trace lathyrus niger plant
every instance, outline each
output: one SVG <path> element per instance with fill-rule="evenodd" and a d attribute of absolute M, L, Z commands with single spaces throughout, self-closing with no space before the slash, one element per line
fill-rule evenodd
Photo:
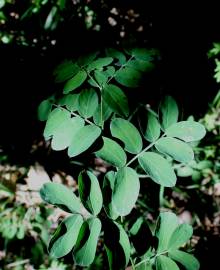
<path fill-rule="evenodd" d="M 78 196 L 64 185 L 52 182 L 44 184 L 40 191 L 41 199 L 66 211 L 71 214 L 61 222 L 51 239 L 48 246 L 49 253 L 57 259 L 71 253 L 75 264 L 86 267 L 92 263 L 95 257 L 97 244 L 101 236 L 107 255 L 110 269 L 125 269 L 130 259 L 133 269 L 178 270 L 180 264 L 188 270 L 196 270 L 200 267 L 198 261 L 191 255 L 178 249 L 192 237 L 192 227 L 187 224 L 179 224 L 177 216 L 169 211 L 160 214 L 153 233 L 141 216 L 129 227 L 123 221 L 125 216 L 129 215 L 134 207 L 139 195 L 140 189 L 139 174 L 144 174 L 163 187 L 174 187 L 177 179 L 172 165 L 172 159 L 182 163 L 188 163 L 195 157 L 190 143 L 202 139 L 205 134 L 205 128 L 199 123 L 191 120 L 178 122 L 178 107 L 174 99 L 168 95 L 160 103 L 158 112 L 141 105 L 141 117 L 137 122 L 138 109 L 130 113 L 129 102 L 125 92 L 128 87 L 130 91 L 139 86 L 144 73 L 152 69 L 155 51 L 136 48 L 122 53 L 113 49 L 107 49 L 103 58 L 96 53 L 71 61 L 66 61 L 55 70 L 55 80 L 62 86 L 63 92 L 61 98 L 55 95 L 42 102 L 39 107 L 39 118 L 46 121 L 44 136 L 46 140 L 51 139 L 51 148 L 57 151 L 67 149 L 67 153 L 70 158 L 76 157 L 86 151 L 107 162 L 110 166 L 110 170 L 102 177 L 97 177 L 93 171 L 83 170 L 78 177 Z M 139 248 L 137 239 L 142 242 Z"/>

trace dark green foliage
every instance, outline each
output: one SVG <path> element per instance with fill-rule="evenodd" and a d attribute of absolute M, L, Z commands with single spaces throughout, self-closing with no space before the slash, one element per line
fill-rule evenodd
<path fill-rule="evenodd" d="M 85 152 L 94 152 L 96 156 L 104 160 L 113 168 L 104 175 L 103 179 L 99 179 L 91 171 L 83 171 L 78 175 L 79 195 L 80 199 L 64 186 L 53 183 L 46 184 L 41 190 L 41 195 L 44 200 L 75 214 L 61 224 L 52 239 L 49 248 L 52 255 L 61 256 L 72 251 L 75 263 L 84 266 L 90 265 L 95 257 L 97 243 L 102 227 L 104 231 L 104 244 L 108 258 L 110 269 L 125 269 L 131 256 L 131 246 L 129 237 L 141 261 L 137 264 L 135 269 L 151 269 L 155 266 L 157 270 L 174 269 L 179 269 L 174 260 L 180 262 L 189 270 L 198 270 L 198 264 L 195 258 L 190 255 L 186 256 L 178 250 L 192 235 L 192 227 L 186 224 L 178 225 L 177 216 L 171 213 L 161 213 L 154 236 L 143 218 L 138 219 L 127 234 L 121 218 L 130 214 L 135 205 L 139 195 L 140 187 L 138 172 L 140 171 L 159 185 L 167 187 L 175 186 L 177 177 L 172 166 L 172 160 L 176 160 L 186 165 L 194 159 L 193 149 L 189 143 L 202 139 L 205 135 L 205 128 L 200 123 L 190 120 L 178 122 L 179 111 L 175 100 L 168 96 L 161 101 L 158 114 L 143 107 L 144 112 L 138 129 L 136 119 L 131 112 L 128 98 L 126 92 L 126 88 L 136 88 L 141 84 L 143 74 L 151 69 L 154 55 L 152 50 L 137 48 L 124 52 L 120 52 L 114 49 L 106 49 L 106 56 L 98 57 L 96 53 L 84 58 L 80 58 L 74 62 L 68 60 L 55 71 L 56 80 L 64 84 L 63 92 L 64 96 L 60 100 L 54 99 L 52 106 L 49 100 L 42 103 L 39 108 L 39 115 L 41 120 L 48 118 L 44 133 L 45 139 L 52 139 L 51 147 L 55 150 L 62 150 L 67 148 L 70 159 Z M 152 241 L 154 237 L 158 238 L 158 247 L 154 250 Z M 182 262 L 187 257 L 193 264 L 191 269 L 188 262 Z M 147 242 L 139 247 L 138 242 L 142 238 Z M 76 230 L 72 230 L 72 224 L 77 220 Z"/>

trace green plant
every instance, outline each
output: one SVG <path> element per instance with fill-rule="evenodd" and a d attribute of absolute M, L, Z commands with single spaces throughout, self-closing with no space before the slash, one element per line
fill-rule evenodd
<path fill-rule="evenodd" d="M 200 123 L 190 120 L 178 122 L 179 114 L 178 107 L 174 99 L 169 96 L 165 97 L 160 103 L 158 113 L 141 103 L 131 111 L 127 93 L 129 89 L 137 89 L 142 83 L 143 74 L 152 70 L 154 65 L 152 61 L 156 56 L 156 51 L 136 48 L 121 52 L 114 49 L 107 49 L 104 57 L 100 57 L 96 52 L 73 61 L 66 61 L 58 67 L 54 73 L 56 82 L 63 84 L 63 94 L 57 94 L 44 101 L 40 104 L 38 113 L 40 120 L 47 120 L 44 135 L 46 140 L 51 139 L 51 147 L 55 150 L 62 150 L 67 149 L 68 156 L 72 158 L 84 153 L 84 155 L 93 153 L 110 165 L 109 171 L 104 175 L 96 176 L 92 170 L 84 169 L 78 177 L 79 196 L 63 185 L 55 183 L 46 183 L 41 189 L 40 194 L 44 201 L 57 206 L 71 214 L 57 228 L 48 246 L 49 253 L 56 258 L 62 257 L 71 252 L 75 263 L 81 266 L 88 266 L 94 261 L 99 235 L 103 240 L 108 259 L 110 269 L 125 269 L 130 259 L 134 269 L 151 269 L 155 264 L 157 270 L 174 269 L 179 269 L 173 259 L 184 265 L 187 270 L 195 270 L 199 268 L 199 264 L 193 256 L 178 250 L 192 235 L 192 228 L 188 225 L 178 225 L 177 218 L 174 214 L 168 213 L 160 214 L 157 227 L 153 235 L 144 220 L 138 219 L 129 231 L 124 217 L 130 214 L 136 203 L 140 189 L 139 175 L 150 177 L 153 181 L 161 186 L 161 191 L 166 187 L 171 187 L 175 186 L 177 178 L 171 163 L 173 159 L 181 163 L 188 164 L 195 157 L 190 143 L 201 140 L 206 132 L 204 127 Z M 141 234 L 143 228 L 148 232 L 149 238 L 140 250 L 137 244 L 136 237 Z M 151 239 L 158 239 L 158 245 Z"/>

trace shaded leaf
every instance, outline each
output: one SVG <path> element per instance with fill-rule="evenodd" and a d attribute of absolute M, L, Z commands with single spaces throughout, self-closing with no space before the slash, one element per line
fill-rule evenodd
<path fill-rule="evenodd" d="M 172 167 L 168 162 L 168 161 L 158 154 L 153 152 L 146 152 L 141 154 L 138 158 L 139 163 L 145 172 L 157 183 L 163 186 L 167 187 L 171 187 L 175 185 L 176 181 L 176 176 Z"/>
<path fill-rule="evenodd" d="M 155 234 L 159 241 L 157 251 L 157 253 L 160 253 L 168 250 L 171 237 L 173 233 L 178 226 L 178 219 L 176 215 L 170 212 L 162 212 L 164 213 L 160 213 L 157 223 Z"/>
<path fill-rule="evenodd" d="M 136 60 L 132 60 L 127 63 L 127 66 L 142 72 L 144 72 L 150 71 L 154 68 L 154 64 L 148 61 L 138 60 L 140 59 L 134 59 Z"/>
<path fill-rule="evenodd" d="M 47 120 L 50 113 L 52 109 L 52 105 L 51 101 L 47 99 L 48 100 L 43 100 L 40 104 L 38 108 L 38 119 L 41 121 L 45 121 Z"/>
<path fill-rule="evenodd" d="M 82 85 L 86 79 L 87 78 L 87 74 L 84 70 L 80 70 L 76 75 L 69 80 L 68 80 L 64 86 L 63 91 L 64 94 L 67 94 L 72 91 L 76 89 Z"/>
<path fill-rule="evenodd" d="M 135 249 L 139 255 L 140 256 L 144 255 L 148 250 L 150 247 L 151 246 L 153 237 L 150 229 L 146 222 L 144 221 L 143 217 L 139 217 L 134 223 L 131 228 L 130 231 L 131 236 L 130 237 L 131 240 Z M 145 236 L 145 240 L 143 240 L 143 235 Z"/>
<path fill-rule="evenodd" d="M 109 265 L 110 270 L 114 270 L 116 269 L 120 270 L 124 270 L 126 267 L 129 261 L 131 249 L 129 239 L 127 235 L 122 226 L 115 222 L 109 220 L 104 223 L 104 240 L 105 248 L 107 253 Z"/>
<path fill-rule="evenodd" d="M 106 85 L 102 92 L 103 96 L 103 98 L 106 103 L 112 110 L 114 112 L 120 115 L 124 116 L 128 116 L 129 113 L 128 102 L 127 98 L 123 91 L 118 87 L 112 84 L 108 84 L 110 85 Z"/>
<path fill-rule="evenodd" d="M 68 254 L 72 249 L 76 243 L 79 232 L 81 227 L 83 223 L 83 219 L 81 215 L 72 215 L 63 220 L 62 222 L 58 227 L 55 232 L 49 243 L 48 250 L 51 256 L 57 258 L 63 257 L 64 256 Z"/>
<path fill-rule="evenodd" d="M 164 255 L 161 255 L 156 258 L 156 270 L 179 270 L 179 268 L 175 262 L 171 259 L 168 257 Z"/>
<path fill-rule="evenodd" d="M 49 183 L 45 183 L 40 190 L 40 195 L 43 200 L 50 204 L 57 206 L 66 211 L 72 213 L 80 213 L 81 211 L 81 205 L 79 200 L 73 192 L 62 184 L 56 183 L 51 183 L 53 182 Z"/>
<path fill-rule="evenodd" d="M 88 211 L 94 215 L 98 215 L 98 214 L 101 210 L 103 202 L 102 194 L 97 177 L 89 171 L 85 171 L 81 173 L 80 174 L 78 178 L 79 192 L 80 198 L 84 206 Z"/>
<path fill-rule="evenodd" d="M 78 100 L 79 108 L 79 112 L 83 117 L 88 118 L 92 116 L 97 108 L 98 104 L 98 96 L 95 90 L 93 89 L 87 89 L 82 91 L 81 92 Z"/>
<path fill-rule="evenodd" d="M 125 55 L 121 52 L 113 48 L 107 48 L 105 51 L 106 55 L 110 57 L 112 57 L 118 59 L 118 60 L 120 64 L 124 64 L 126 63 L 126 59 Z"/>
<path fill-rule="evenodd" d="M 140 186 L 139 178 L 138 177 L 136 171 L 129 167 L 126 167 L 122 168 L 116 173 L 114 187 L 112 198 L 113 205 L 114 205 L 116 210 L 119 214 L 120 216 L 124 216 L 129 214 L 135 205 L 137 199 L 139 194 Z"/>
<path fill-rule="evenodd" d="M 87 125 L 78 130 L 77 131 L 72 138 L 71 144 L 70 145 L 68 149 L 68 153 L 69 157 L 73 157 L 78 155 L 82 153 L 88 149 L 96 140 L 100 135 L 101 133 L 101 129 L 94 125 Z"/>
<path fill-rule="evenodd" d="M 136 154 L 140 152 L 142 148 L 142 139 L 139 132 L 135 126 L 128 121 L 121 118 L 116 118 L 111 121 L 110 128 L 112 136 L 117 138 L 121 140 L 124 144 L 125 146 L 125 150 L 131 153 Z"/>
<path fill-rule="evenodd" d="M 59 65 L 58 66 L 54 71 L 55 81 L 57 83 L 63 82 L 71 78 L 78 73 L 80 69 L 78 65 L 70 60 L 65 60 L 64 62 Z"/>
<path fill-rule="evenodd" d="M 200 140 L 205 136 L 206 132 L 205 127 L 201 124 L 197 122 L 193 121 L 183 121 L 176 123 L 169 127 L 166 131 L 167 136 L 175 137 L 185 141 L 186 142 L 191 142 Z"/>
<path fill-rule="evenodd" d="M 98 53 L 97 52 L 93 52 L 88 54 L 82 55 L 82 56 L 78 58 L 77 62 L 78 64 L 81 68 L 84 67 L 92 62 L 96 57 Z"/>
<path fill-rule="evenodd" d="M 159 108 L 161 112 L 162 116 L 161 115 L 162 120 L 161 118 L 162 123 L 161 124 L 163 129 L 165 130 L 173 124 L 177 122 L 179 113 L 177 104 L 175 100 L 170 96 L 166 96 L 162 101 Z"/>
<path fill-rule="evenodd" d="M 136 58 L 140 60 L 149 61 L 153 60 L 152 59 L 152 51 L 145 48 L 135 48 L 131 50 L 131 54 Z"/>
<path fill-rule="evenodd" d="M 77 240 L 76 246 L 75 247 L 73 251 L 73 258 L 76 264 L 82 266 L 89 266 L 93 261 L 95 257 L 96 249 L 97 244 L 99 235 L 101 230 L 101 223 L 99 219 L 97 218 L 90 218 L 84 222 L 82 227 L 80 231 L 80 236 Z"/>
<path fill-rule="evenodd" d="M 124 67 L 116 72 L 115 79 L 116 81 L 124 86 L 133 88 L 139 86 L 142 76 L 140 72 L 135 69 L 128 67 Z"/>
<path fill-rule="evenodd" d="M 178 262 L 184 266 L 186 270 L 199 270 L 200 266 L 200 265 L 197 259 L 193 256 L 192 255 L 182 251 L 176 250 L 172 250 L 172 251 L 168 253 L 169 257 L 170 257 L 174 260 Z"/>
<path fill-rule="evenodd" d="M 115 207 L 112 201 L 112 196 L 114 188 L 115 180 L 115 175 L 116 173 L 112 171 L 110 171 L 104 177 L 102 193 L 103 191 L 103 199 L 104 209 L 106 213 L 111 219 L 115 220 L 119 215 L 117 212 Z"/>
<path fill-rule="evenodd" d="M 192 148 L 187 144 L 177 139 L 170 137 L 163 137 L 165 138 L 160 138 L 155 144 L 156 149 L 160 152 L 167 155 L 171 156 L 174 159 L 181 162 L 186 163 L 194 159 L 194 154 Z"/>
<path fill-rule="evenodd" d="M 125 153 L 122 147 L 117 143 L 111 139 L 107 138 L 108 137 L 103 137 L 104 143 L 103 147 L 98 151 L 94 154 L 97 154 L 95 155 L 107 162 L 116 167 L 122 167 L 126 164 L 127 158 Z"/>

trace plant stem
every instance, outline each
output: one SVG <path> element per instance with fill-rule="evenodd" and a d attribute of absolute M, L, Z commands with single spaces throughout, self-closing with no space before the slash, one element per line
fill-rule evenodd
<path fill-rule="evenodd" d="M 116 76 L 117 72 L 118 72 L 124 68 L 134 57 L 135 56 L 131 56 L 126 63 L 121 66 L 109 79 L 107 82 L 107 84 Z"/>
<path fill-rule="evenodd" d="M 125 166 L 128 166 L 132 163 L 143 153 L 148 150 L 152 147 L 153 147 L 156 142 L 157 141 L 153 142 L 150 144 L 139 153 L 130 160 Z"/>
<path fill-rule="evenodd" d="M 55 104 L 53 104 L 55 107 L 64 109 L 68 111 L 68 113 L 69 111 L 71 115 L 83 118 L 85 122 L 86 122 L 91 125 L 95 125 L 98 126 L 96 124 L 87 119 L 83 117 L 78 114 L 71 111 L 66 108 L 63 108 L 62 106 Z"/>
<path fill-rule="evenodd" d="M 164 186 L 160 186 L 159 199 L 159 206 L 162 207 L 163 207 L 164 203 L 164 193 L 165 187 Z"/>

